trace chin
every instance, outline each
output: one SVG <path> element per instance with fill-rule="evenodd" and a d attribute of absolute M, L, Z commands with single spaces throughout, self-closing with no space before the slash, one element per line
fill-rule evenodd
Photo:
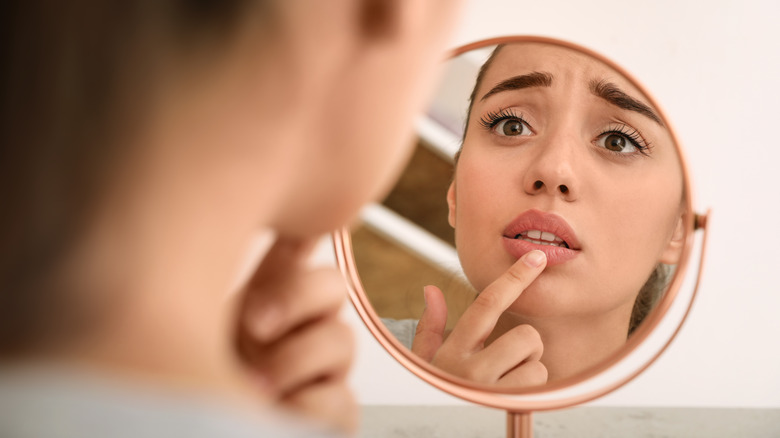
<path fill-rule="evenodd" d="M 275 228 L 282 234 L 293 237 L 302 238 L 310 238 L 324 235 L 342 227 L 351 225 L 357 220 L 362 204 L 353 199 L 345 197 L 334 199 L 322 199 L 316 203 L 311 203 L 300 208 L 286 219 L 278 222 Z"/>
<path fill-rule="evenodd" d="M 572 308 L 575 297 L 571 296 L 572 291 L 570 288 L 562 287 L 554 282 L 547 282 L 542 279 L 539 279 L 530 285 L 516 301 L 512 304 L 508 310 L 513 313 L 520 315 L 534 318 L 555 317 L 569 314 L 577 310 Z"/>

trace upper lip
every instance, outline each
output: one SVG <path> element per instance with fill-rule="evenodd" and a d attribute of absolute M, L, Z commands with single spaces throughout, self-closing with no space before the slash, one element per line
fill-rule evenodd
<path fill-rule="evenodd" d="M 565 242 L 570 249 L 577 250 L 581 249 L 580 244 L 571 226 L 561 217 L 553 213 L 547 213 L 534 209 L 530 209 L 519 215 L 504 229 L 503 236 L 507 238 L 514 239 L 517 235 L 530 230 L 536 230 L 554 234 Z"/>

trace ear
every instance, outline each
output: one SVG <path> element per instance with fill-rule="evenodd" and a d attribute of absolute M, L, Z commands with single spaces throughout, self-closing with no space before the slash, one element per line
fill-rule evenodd
<path fill-rule="evenodd" d="M 455 184 L 454 179 L 451 183 L 447 192 L 447 201 L 449 209 L 448 220 L 449 225 L 454 229 L 456 225 L 455 217 L 456 219 L 456 203 Z"/>
<path fill-rule="evenodd" d="M 660 262 L 666 264 L 677 264 L 681 256 L 682 249 L 684 242 L 684 229 L 682 216 L 680 216 L 677 221 L 675 228 L 670 241 L 664 249 L 661 255 Z"/>

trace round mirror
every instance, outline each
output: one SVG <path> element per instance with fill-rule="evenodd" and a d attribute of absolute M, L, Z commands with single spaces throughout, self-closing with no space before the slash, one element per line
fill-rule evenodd
<path fill-rule="evenodd" d="M 682 152 L 667 118 L 647 91 L 619 66 L 592 51 L 566 42 L 538 37 L 506 37 L 472 44 L 457 50 L 449 60 L 433 104 L 419 123 L 417 151 L 399 182 L 382 204 L 367 207 L 358 226 L 335 234 L 338 261 L 353 290 L 353 302 L 378 340 L 408 368 L 438 387 L 472 401 L 513 410 L 549 409 L 577 403 L 604 393 L 630 379 L 654 359 L 677 332 L 675 327 L 660 346 L 630 369 L 605 380 L 661 324 L 678 294 L 692 248 L 694 228 L 705 221 L 693 213 L 690 184 Z"/>

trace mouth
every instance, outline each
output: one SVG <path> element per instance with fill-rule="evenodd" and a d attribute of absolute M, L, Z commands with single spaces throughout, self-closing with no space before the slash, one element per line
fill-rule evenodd
<path fill-rule="evenodd" d="M 553 233 L 539 230 L 529 230 L 516 234 L 514 237 L 515 240 L 522 240 L 539 245 L 544 245 L 560 247 L 570 249 L 570 245 L 565 240 Z"/>
<path fill-rule="evenodd" d="M 524 212 L 507 225 L 502 234 L 505 250 L 515 258 L 520 258 L 526 253 L 533 250 L 542 250 L 547 256 L 547 265 L 550 266 L 564 263 L 577 257 L 581 252 L 581 247 L 573 229 L 564 218 L 555 214 L 542 212 L 538 210 L 532 209 Z"/>

